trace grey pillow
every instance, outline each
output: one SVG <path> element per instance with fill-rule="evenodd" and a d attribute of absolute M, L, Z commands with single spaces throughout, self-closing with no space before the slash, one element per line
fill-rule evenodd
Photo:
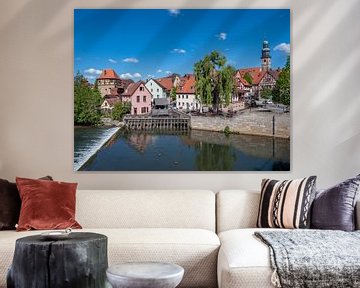
<path fill-rule="evenodd" d="M 311 228 L 318 229 L 353 231 L 355 228 L 355 205 L 360 183 L 360 174 L 354 178 L 348 179 L 334 186 L 327 189 L 317 191 L 312 205 L 311 224 Z"/>

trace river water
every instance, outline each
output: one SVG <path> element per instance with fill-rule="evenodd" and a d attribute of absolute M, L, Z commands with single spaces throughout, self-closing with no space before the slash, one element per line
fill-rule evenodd
<path fill-rule="evenodd" d="M 227 136 L 223 133 L 194 130 L 185 133 L 143 132 L 131 132 L 125 133 L 121 131 L 116 132 L 116 128 L 75 128 L 75 135 L 74 160 L 74 170 L 85 171 L 290 171 L 290 140 L 277 138 L 246 135 L 231 135 Z"/>

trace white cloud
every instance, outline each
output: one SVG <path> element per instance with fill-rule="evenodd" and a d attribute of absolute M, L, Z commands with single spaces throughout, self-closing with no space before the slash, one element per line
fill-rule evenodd
<path fill-rule="evenodd" d="M 178 16 L 180 14 L 180 10 L 178 9 L 168 9 L 169 12 L 171 16 Z"/>
<path fill-rule="evenodd" d="M 290 44 L 288 43 L 280 43 L 282 44 L 278 44 L 274 49 L 274 51 L 279 51 L 284 52 L 288 54 L 290 54 Z"/>
<path fill-rule="evenodd" d="M 227 38 L 227 33 L 223 32 L 222 32 L 218 34 L 217 37 L 219 40 L 226 40 Z"/>
<path fill-rule="evenodd" d="M 147 78 L 155 78 L 155 75 L 151 74 L 149 74 L 148 73 Z"/>
<path fill-rule="evenodd" d="M 184 54 L 186 53 L 186 50 L 177 48 L 174 48 L 172 51 L 173 53 Z"/>
<path fill-rule="evenodd" d="M 124 73 L 120 75 L 120 77 L 125 79 L 136 78 L 140 78 L 141 76 L 141 74 L 139 73 L 133 73 L 135 74 L 128 73 Z"/>
<path fill-rule="evenodd" d="M 93 80 L 97 78 L 96 76 L 90 75 L 85 75 L 85 79 L 86 78 L 89 80 Z"/>
<path fill-rule="evenodd" d="M 133 63 L 137 63 L 140 61 L 136 58 L 130 57 L 131 58 L 126 58 L 122 60 L 124 62 Z"/>
<path fill-rule="evenodd" d="M 116 62 L 117 64 L 117 61 L 111 58 L 109 59 L 108 60 L 108 61 L 115 64 Z"/>
<path fill-rule="evenodd" d="M 158 69 L 157 72 L 158 73 L 162 73 L 162 69 Z"/>
<path fill-rule="evenodd" d="M 167 74 L 171 74 L 172 72 L 168 70 L 164 72 Z"/>
<path fill-rule="evenodd" d="M 84 70 L 85 73 L 92 74 L 100 75 L 102 72 L 102 70 L 97 69 L 93 68 L 89 68 L 89 69 Z"/>

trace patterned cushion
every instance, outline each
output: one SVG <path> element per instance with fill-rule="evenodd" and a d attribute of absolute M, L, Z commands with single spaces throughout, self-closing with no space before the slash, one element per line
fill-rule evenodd
<path fill-rule="evenodd" d="M 301 179 L 289 180 L 282 181 L 267 179 L 263 179 L 261 187 L 261 195 L 257 223 L 257 227 L 270 228 L 286 228 L 290 229 L 295 228 L 308 228 L 310 223 L 309 219 L 310 207 L 315 195 L 315 190 L 316 176 L 312 176 Z"/>

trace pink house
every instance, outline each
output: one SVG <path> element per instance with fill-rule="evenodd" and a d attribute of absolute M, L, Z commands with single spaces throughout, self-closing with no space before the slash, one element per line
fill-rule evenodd
<path fill-rule="evenodd" d="M 151 94 L 149 90 L 145 87 L 145 83 L 142 81 L 140 81 L 136 83 L 131 83 L 121 95 L 121 98 L 123 102 L 131 102 L 131 115 L 135 115 L 148 114 L 151 112 Z"/>

